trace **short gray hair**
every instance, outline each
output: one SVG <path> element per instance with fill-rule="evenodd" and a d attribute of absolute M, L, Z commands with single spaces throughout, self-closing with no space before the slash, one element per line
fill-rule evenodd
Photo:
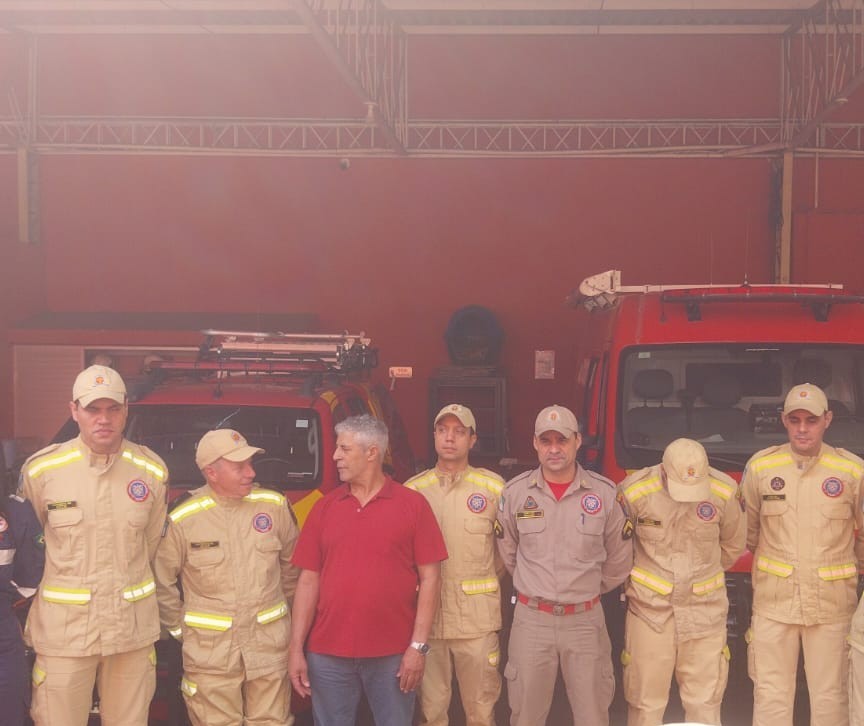
<path fill-rule="evenodd" d="M 368 413 L 347 418 L 335 425 L 335 432 L 337 436 L 344 433 L 353 435 L 357 442 L 367 448 L 374 446 L 378 448 L 382 460 L 388 447 L 389 441 L 389 436 L 386 424 Z"/>

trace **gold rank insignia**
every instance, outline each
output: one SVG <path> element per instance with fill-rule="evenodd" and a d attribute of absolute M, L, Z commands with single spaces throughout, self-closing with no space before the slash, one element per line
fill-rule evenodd
<path fill-rule="evenodd" d="M 544 517 L 544 510 L 537 509 L 537 510 L 522 511 L 518 511 L 516 514 L 517 519 L 542 518 Z"/>

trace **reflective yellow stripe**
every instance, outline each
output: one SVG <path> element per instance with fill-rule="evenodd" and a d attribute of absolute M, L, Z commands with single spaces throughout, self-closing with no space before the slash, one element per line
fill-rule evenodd
<path fill-rule="evenodd" d="M 662 490 L 662 484 L 659 478 L 655 476 L 646 480 L 642 480 L 627 487 L 624 491 L 624 496 L 628 501 L 633 502 L 646 495 Z"/>
<path fill-rule="evenodd" d="M 703 581 L 693 583 L 692 588 L 692 592 L 696 595 L 704 595 L 722 588 L 725 586 L 725 577 L 723 571 L 708 579 Z"/>
<path fill-rule="evenodd" d="M 500 650 L 494 650 L 488 654 L 487 659 L 490 666 L 497 667 L 500 660 Z"/>
<path fill-rule="evenodd" d="M 315 489 L 292 505 L 293 510 L 297 520 L 298 526 L 302 527 L 312 508 L 315 503 L 324 496 L 320 490 Z"/>
<path fill-rule="evenodd" d="M 750 463 L 750 467 L 756 472 L 761 473 L 769 469 L 791 464 L 794 462 L 788 453 L 778 453 L 762 457 Z"/>
<path fill-rule="evenodd" d="M 44 600 L 51 602 L 66 604 L 87 604 L 91 599 L 91 593 L 89 589 L 74 589 L 43 586 L 42 591 L 42 596 Z"/>
<path fill-rule="evenodd" d="M 825 454 L 820 457 L 820 463 L 829 468 L 846 473 L 850 474 L 855 478 L 860 478 L 862 474 L 861 467 L 853 462 L 846 459 L 828 454 Z"/>
<path fill-rule="evenodd" d="M 197 693 L 197 684 L 190 680 L 185 677 L 181 678 L 181 691 L 186 695 L 192 697 Z"/>
<path fill-rule="evenodd" d="M 170 520 L 176 523 L 193 514 L 205 511 L 217 505 L 212 497 L 206 496 L 193 499 L 175 508 L 169 515 Z"/>
<path fill-rule="evenodd" d="M 735 492 L 735 488 L 727 483 L 713 478 L 711 480 L 711 491 L 725 501 L 728 501 Z"/>
<path fill-rule="evenodd" d="M 75 449 L 64 454 L 44 458 L 28 469 L 28 476 L 33 477 L 46 470 L 59 467 L 82 459 L 82 454 L 80 450 Z"/>
<path fill-rule="evenodd" d="M 628 666 L 631 661 L 631 654 L 626 650 L 622 650 L 621 654 L 620 659 L 622 666 Z"/>
<path fill-rule="evenodd" d="M 857 574 L 857 567 L 855 563 L 839 564 L 819 567 L 817 571 L 820 578 L 827 581 L 846 579 L 853 577 Z"/>
<path fill-rule="evenodd" d="M 794 569 L 793 565 L 779 561 L 774 560 L 761 556 L 757 560 L 757 569 L 764 572 L 785 578 L 790 576 Z"/>
<path fill-rule="evenodd" d="M 658 577 L 647 571 L 640 568 L 635 567 L 630 571 L 630 576 L 632 580 L 641 584 L 651 590 L 663 595 L 667 595 L 671 593 L 673 589 L 673 583 Z"/>
<path fill-rule="evenodd" d="M 463 592 L 469 595 L 493 592 L 497 592 L 499 587 L 498 578 L 489 578 L 485 579 L 479 579 L 462 581 L 461 585 Z"/>
<path fill-rule="evenodd" d="M 169 634 L 174 638 L 178 640 L 182 639 L 182 629 L 179 627 L 175 629 L 168 629 Z"/>
<path fill-rule="evenodd" d="M 266 624 L 279 619 L 287 615 L 288 611 L 287 603 L 282 602 L 275 606 L 261 611 L 257 613 L 257 621 L 261 624 Z"/>
<path fill-rule="evenodd" d="M 159 466 L 154 462 L 144 457 L 136 456 L 129 450 L 124 450 L 122 454 L 123 459 L 130 462 L 136 466 L 152 474 L 160 481 L 164 481 L 166 477 L 164 469 Z"/>
<path fill-rule="evenodd" d="M 332 391 L 324 391 L 318 396 L 322 399 L 328 404 L 331 410 L 335 410 L 337 403 L 337 399 L 336 394 Z"/>
<path fill-rule="evenodd" d="M 731 652 L 729 647 L 727 643 L 723 648 L 721 652 L 726 661 L 730 661 L 731 659 Z"/>
<path fill-rule="evenodd" d="M 229 616 L 223 616 L 203 613 L 191 612 L 187 612 L 184 616 L 184 621 L 186 625 L 199 629 L 219 631 L 226 631 L 232 627 L 233 622 L 233 618 Z"/>
<path fill-rule="evenodd" d="M 157 655 L 154 646 L 149 653 L 148 656 L 150 663 L 155 667 L 157 664 Z"/>
<path fill-rule="evenodd" d="M 498 497 L 502 492 L 504 487 L 502 483 L 494 479 L 476 472 L 470 472 L 466 475 L 465 480 L 487 489 Z"/>
<path fill-rule="evenodd" d="M 46 672 L 41 668 L 37 665 L 34 664 L 32 671 L 31 677 L 33 685 L 37 686 L 41 685 L 44 681 L 46 677 Z"/>
<path fill-rule="evenodd" d="M 124 589 L 123 594 L 123 598 L 131 603 L 145 598 L 151 595 L 155 592 L 155 583 L 153 578 L 152 578 Z"/>
<path fill-rule="evenodd" d="M 262 489 L 257 489 L 242 498 L 245 500 L 254 502 L 259 501 L 265 501 L 280 505 L 286 505 L 286 500 L 284 496 L 274 491 Z"/>
<path fill-rule="evenodd" d="M 438 483 L 438 478 L 434 471 L 431 470 L 425 474 L 422 474 L 409 480 L 405 485 L 407 488 L 418 490 L 423 489 Z"/>

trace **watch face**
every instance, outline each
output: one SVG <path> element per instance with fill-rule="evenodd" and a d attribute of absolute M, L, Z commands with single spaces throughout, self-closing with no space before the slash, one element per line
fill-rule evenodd
<path fill-rule="evenodd" d="M 421 653 L 421 654 L 425 655 L 429 652 L 430 648 L 428 644 L 422 644 L 419 649 Z"/>

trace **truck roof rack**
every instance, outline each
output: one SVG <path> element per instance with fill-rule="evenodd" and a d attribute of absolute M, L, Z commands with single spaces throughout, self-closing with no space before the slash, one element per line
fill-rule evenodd
<path fill-rule="evenodd" d="M 618 269 L 586 277 L 567 300 L 574 307 L 580 305 L 590 311 L 611 308 L 622 294 L 661 293 L 660 301 L 686 305 L 688 321 L 701 320 L 701 305 L 708 303 L 798 303 L 810 307 L 816 320 L 827 321 L 832 304 L 864 303 L 864 296 L 844 294 L 842 284 L 764 284 L 752 285 L 746 282 L 739 284 L 686 284 L 625 286 L 621 285 L 621 273 Z"/>
<path fill-rule="evenodd" d="M 165 371 L 209 371 L 225 376 L 234 373 L 264 374 L 339 373 L 343 374 L 372 369 L 378 365 L 378 353 L 365 333 L 355 334 L 290 334 L 279 332 L 204 330 L 204 341 L 195 360 L 158 360 L 151 363 L 151 367 Z"/>

